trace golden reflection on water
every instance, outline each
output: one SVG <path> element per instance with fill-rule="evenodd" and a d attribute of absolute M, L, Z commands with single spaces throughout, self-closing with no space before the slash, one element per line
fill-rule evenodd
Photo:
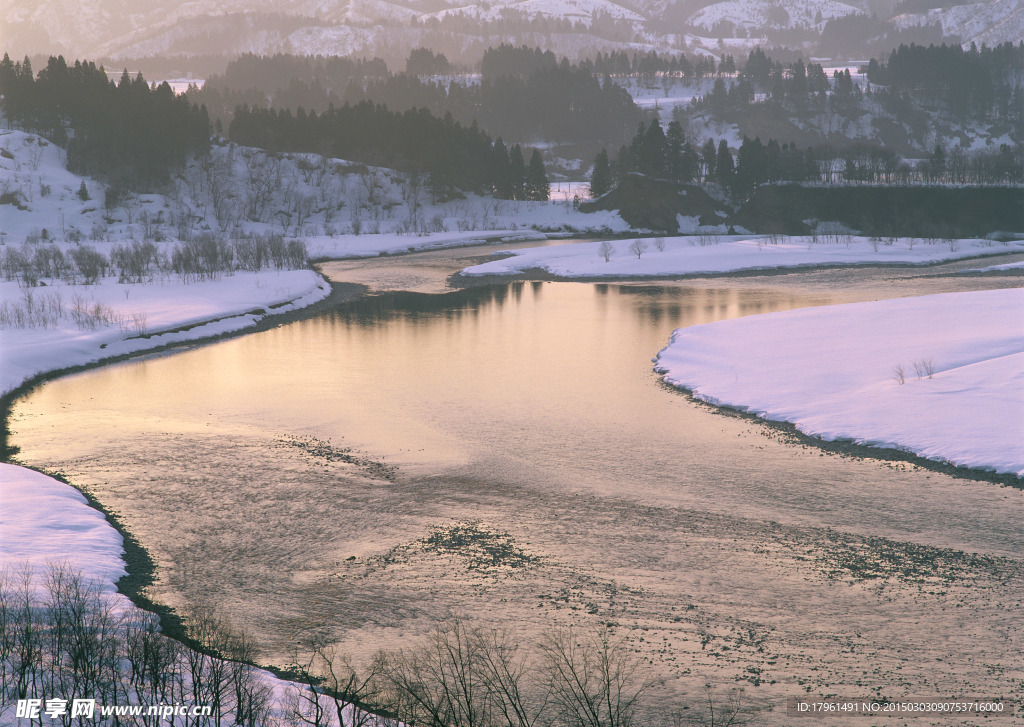
<path fill-rule="evenodd" d="M 15 426 L 26 458 L 60 459 L 165 431 L 285 431 L 339 440 L 395 464 L 416 468 L 448 468 L 512 452 L 522 459 L 534 459 L 547 436 L 618 437 L 624 422 L 670 427 L 650 418 L 672 404 L 651 371 L 651 360 L 676 327 L 818 303 L 801 296 L 741 290 L 554 283 L 535 282 L 483 288 L 442 296 L 386 294 L 357 301 L 328 314 L 262 333 L 166 356 L 155 356 L 62 379 L 36 391 L 18 412 L 51 410 L 45 419 L 65 433 L 55 438 L 31 438 L 25 426 Z"/>
<path fill-rule="evenodd" d="M 708 411 L 662 385 L 650 362 L 676 327 L 842 300 L 842 294 L 772 288 L 548 283 L 514 283 L 442 295 L 386 294 L 358 300 L 313 318 L 200 348 L 109 366 L 45 384 L 14 407 L 11 439 L 27 462 L 65 471 L 116 512 L 156 558 L 159 573 L 152 597 L 174 606 L 208 599 L 257 636 L 263 658 L 283 664 L 297 639 L 317 632 L 353 651 L 403 645 L 453 609 L 489 623 L 514 624 L 527 638 L 555 624 L 617 621 L 641 629 L 650 650 L 654 632 L 677 646 L 643 653 L 696 694 L 709 679 L 735 685 L 753 664 L 780 683 L 759 694 L 787 695 L 807 680 L 838 692 L 869 667 L 882 683 L 975 686 L 978 693 L 1000 693 L 1008 680 L 981 665 L 1019 658 L 1019 628 L 1002 602 L 1020 600 L 1021 578 L 965 568 L 925 595 L 917 582 L 890 578 L 876 588 L 822 572 L 872 556 L 882 537 L 1017 558 L 1024 550 L 1022 493 L 925 472 L 896 470 L 779 441 L 748 421 Z M 417 546 L 436 524 L 470 520 L 503 532 L 543 563 L 526 573 L 482 574 Z M 312 458 L 288 442 L 307 435 L 399 468 L 394 479 L 369 477 L 361 465 Z M 706 630 L 762 634 L 769 651 L 736 641 L 722 655 L 699 645 Z M 960 562 L 947 551 L 927 563 Z"/>

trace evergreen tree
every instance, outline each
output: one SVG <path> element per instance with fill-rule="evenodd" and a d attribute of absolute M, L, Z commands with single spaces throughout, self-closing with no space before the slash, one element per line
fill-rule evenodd
<path fill-rule="evenodd" d="M 526 183 L 526 169 L 525 164 L 520 146 L 516 144 L 511 149 L 509 153 L 509 177 L 511 184 L 513 199 L 521 200 L 525 199 Z"/>
<path fill-rule="evenodd" d="M 758 185 L 768 180 L 769 176 L 768 165 L 768 156 L 765 148 L 759 138 L 751 139 L 744 137 L 737 155 L 735 172 L 732 176 L 732 190 L 739 194 L 748 194 Z M 777 143 L 772 142 L 777 150 Z"/>
<path fill-rule="evenodd" d="M 509 155 L 503 140 L 499 138 L 494 144 L 491 155 L 491 171 L 492 187 L 495 197 L 502 199 L 513 199 L 514 194 Z"/>
<path fill-rule="evenodd" d="M 550 187 L 546 174 L 542 158 L 539 151 L 535 149 L 532 153 L 527 172 L 525 189 L 526 199 L 533 201 L 547 201 L 549 197 Z"/>
<path fill-rule="evenodd" d="M 716 159 L 716 180 L 723 186 L 731 189 L 733 183 L 735 168 L 734 162 L 725 139 L 721 139 L 719 144 Z"/>
<path fill-rule="evenodd" d="M 609 191 L 612 185 L 612 176 L 607 151 L 602 148 L 595 158 L 594 167 L 591 177 L 590 192 L 591 196 L 596 198 L 604 194 Z"/>
<path fill-rule="evenodd" d="M 928 162 L 928 175 L 931 181 L 941 181 L 944 176 L 946 169 L 946 154 L 941 144 L 936 144 L 932 154 Z"/>
<path fill-rule="evenodd" d="M 665 137 L 665 165 L 668 178 L 676 182 L 688 182 L 692 180 L 692 174 L 687 173 L 684 151 L 687 146 L 682 128 L 678 121 L 673 120 L 669 125 Z"/>
<path fill-rule="evenodd" d="M 638 146 L 634 151 L 634 161 L 638 171 L 649 176 L 664 177 L 666 173 L 666 139 L 659 121 L 656 118 L 639 138 Z"/>
<path fill-rule="evenodd" d="M 632 154 L 629 146 L 623 145 L 620 149 L 613 171 L 613 177 L 620 183 L 624 182 L 626 178 L 633 170 L 633 163 Z"/>
<path fill-rule="evenodd" d="M 717 179 L 717 156 L 714 141 L 709 137 L 701 148 L 701 158 L 704 168 L 704 183 L 710 183 Z"/>

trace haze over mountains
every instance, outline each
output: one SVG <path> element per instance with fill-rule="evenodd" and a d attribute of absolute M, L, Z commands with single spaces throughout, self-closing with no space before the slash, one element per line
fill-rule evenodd
<path fill-rule="evenodd" d="M 377 55 L 396 62 L 414 47 L 425 45 L 448 53 L 453 60 L 471 59 L 486 47 L 504 41 L 541 44 L 571 58 L 616 47 L 741 53 L 756 44 L 785 46 L 817 55 L 850 55 L 849 45 L 863 45 L 866 58 L 872 39 L 884 33 L 919 42 L 947 40 L 990 45 L 1024 38 L 1024 0 L 989 0 L 959 4 L 954 0 L 690 0 L 463 0 L 159 0 L 5 0 L 0 4 L 5 50 L 15 57 L 38 53 L 116 60 L 161 55 L 235 55 L 243 52 Z M 830 20 L 859 17 L 865 22 L 843 26 L 845 52 L 829 53 Z"/>

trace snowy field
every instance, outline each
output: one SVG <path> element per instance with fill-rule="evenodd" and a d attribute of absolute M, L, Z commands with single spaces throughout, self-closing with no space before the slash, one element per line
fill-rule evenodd
<path fill-rule="evenodd" d="M 466 268 L 461 273 L 468 276 L 493 275 L 515 275 L 529 269 L 541 269 L 555 275 L 571 278 L 585 278 L 688 275 L 778 268 L 870 264 L 928 264 L 975 256 L 1024 251 L 1024 241 L 1000 243 L 980 239 L 943 241 L 900 238 L 889 244 L 862 237 L 843 238 L 824 236 L 815 241 L 810 237 L 764 238 L 750 239 L 705 235 L 662 238 L 641 238 L 544 248 L 530 248 L 514 251 L 513 256 Z"/>
<path fill-rule="evenodd" d="M 676 330 L 669 345 L 658 354 L 656 368 L 668 383 L 691 390 L 701 400 L 743 409 L 768 419 L 792 422 L 803 432 L 828 440 L 847 439 L 867 445 L 898 448 L 933 460 L 1024 476 L 1024 289 L 1010 289 L 935 295 L 815 308 L 754 316 Z"/>

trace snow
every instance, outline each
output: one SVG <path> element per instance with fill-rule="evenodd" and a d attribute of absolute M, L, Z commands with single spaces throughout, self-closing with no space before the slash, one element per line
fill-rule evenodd
<path fill-rule="evenodd" d="M 805 28 L 816 27 L 820 29 L 828 20 L 854 14 L 862 14 L 861 10 L 851 5 L 833 0 L 794 0 L 781 7 L 779 3 L 766 0 L 725 0 L 707 6 L 693 14 L 689 19 L 689 24 L 710 30 L 721 22 L 729 22 L 739 28 L 759 29 L 770 28 Z M 816 22 L 820 12 L 821 22 Z"/>
<path fill-rule="evenodd" d="M 713 89 L 715 78 L 705 78 L 685 80 L 666 77 L 660 77 L 654 81 L 653 85 L 646 85 L 638 79 L 630 79 L 622 85 L 630 94 L 635 104 L 648 111 L 657 111 L 662 125 L 666 127 L 673 119 L 673 112 L 676 107 L 687 107 L 694 98 L 710 94 Z"/>
<path fill-rule="evenodd" d="M 828 440 L 851 440 L 866 445 L 898 448 L 929 459 L 1024 476 L 1024 289 L 1012 289 L 935 295 L 815 308 L 759 315 L 676 330 L 669 345 L 658 354 L 655 367 L 668 383 L 691 390 L 696 397 L 714 404 L 735 407 L 771 420 L 793 422 L 802 432 Z M 903 366 L 905 383 L 899 383 L 893 368 Z M 934 369 L 933 375 L 915 373 L 915 366 Z"/>
<path fill-rule="evenodd" d="M 639 238 L 648 245 L 639 258 L 628 250 L 635 240 L 625 239 L 612 242 L 614 252 L 607 263 L 600 252 L 601 241 L 548 248 L 529 248 L 512 251 L 513 256 L 465 268 L 462 275 L 515 275 L 528 269 L 539 268 L 558 276 L 588 278 L 639 276 L 670 276 L 778 268 L 867 264 L 925 264 L 981 255 L 1024 251 L 1024 241 L 1003 244 L 979 239 L 954 241 L 950 244 L 900 238 L 890 245 L 862 237 L 841 238 L 842 242 L 815 242 L 809 237 L 789 237 L 773 243 L 770 237 L 750 239 L 705 235 L 665 237 L 665 251 L 657 251 L 652 239 Z"/>
<path fill-rule="evenodd" d="M 115 582 L 126 573 L 122 557 L 122 540 L 120 534 L 109 525 L 102 513 L 88 506 L 85 497 L 67 485 L 37 472 L 13 465 L 0 463 L 0 534 L 0 573 L 6 569 L 14 578 L 26 565 L 34 577 L 33 582 L 38 588 L 40 578 L 51 564 L 65 564 L 95 582 L 104 593 L 115 595 Z M 119 596 L 115 599 L 122 608 L 130 605 L 126 598 Z"/>
<path fill-rule="evenodd" d="M 90 242 L 181 238 L 206 232 L 235 238 L 248 234 L 275 234 L 307 240 L 331 238 L 317 243 L 325 256 L 336 247 L 344 257 L 353 255 L 348 246 L 370 253 L 404 251 L 421 243 L 433 245 L 445 235 L 459 245 L 461 233 L 478 232 L 477 237 L 521 233 L 523 229 L 625 230 L 628 226 L 616 212 L 582 213 L 565 203 L 498 200 L 477 194 L 445 202 L 433 202 L 424 185 L 412 185 L 403 173 L 312 154 L 269 155 L 257 149 L 228 144 L 214 145 L 207 163 L 192 163 L 173 181 L 169 193 L 132 196 L 107 208 L 103 183 L 66 171 L 61 148 L 35 135 L 12 131 L 0 133 L 0 192 L 11 195 L 18 203 L 0 206 L 3 216 L 0 244 L 37 239 Z M 274 192 L 261 206 L 252 204 L 249 174 L 275 179 Z M 389 243 L 378 237 L 382 248 L 370 249 L 364 240 L 349 240 L 366 235 L 392 235 Z M 83 200 L 78 195 L 83 181 L 91 199 Z"/>
<path fill-rule="evenodd" d="M 447 8 L 420 16 L 420 22 L 435 18 L 441 19 L 451 16 L 468 16 L 483 22 L 492 22 L 499 21 L 507 11 L 511 10 L 522 13 L 528 17 L 539 16 L 571 20 L 589 25 L 595 15 L 603 14 L 621 20 L 640 23 L 645 17 L 617 3 L 606 0 L 515 0 L 511 2 L 495 3 L 491 5 L 469 5 Z"/>
<path fill-rule="evenodd" d="M 1011 271 L 1015 271 L 1019 270 L 1024 272 L 1024 260 L 1010 263 L 1001 264 L 959 271 L 964 273 L 977 272 Z"/>
<path fill-rule="evenodd" d="M 1019 2 L 1010 2 L 1006 0 L 986 0 L 978 2 L 934 8 L 920 13 L 909 13 L 894 17 L 890 22 L 898 28 L 914 27 L 934 23 L 940 23 L 944 34 L 957 36 L 968 49 L 973 42 L 980 47 L 983 43 L 991 47 L 1005 42 L 1018 43 L 1024 35 L 1024 6 Z"/>

